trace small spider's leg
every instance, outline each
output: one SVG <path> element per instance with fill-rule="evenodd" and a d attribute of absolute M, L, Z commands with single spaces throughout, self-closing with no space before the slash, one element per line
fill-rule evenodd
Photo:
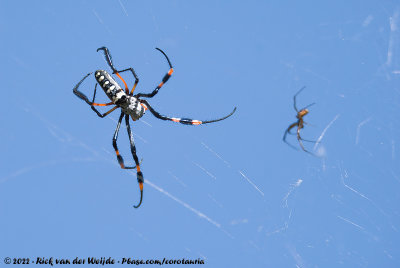
<path fill-rule="evenodd" d="M 167 120 L 171 121 L 176 122 L 187 125 L 197 125 L 211 123 L 223 120 L 228 118 L 229 117 L 236 111 L 236 106 L 234 109 L 230 114 L 221 118 L 212 120 L 205 121 L 195 120 L 187 118 L 178 118 L 168 117 L 160 114 L 152 108 L 146 100 L 140 100 L 141 102 L 145 104 L 145 105 L 155 117 L 160 119 L 163 120 Z"/>
<path fill-rule="evenodd" d="M 303 141 L 313 143 L 320 143 L 317 141 L 307 140 L 302 138 L 300 139 Z"/>
<path fill-rule="evenodd" d="M 113 141 L 113 146 L 116 153 L 118 162 L 120 165 L 122 169 L 134 169 L 137 167 L 135 166 L 131 167 L 127 167 L 124 165 L 124 161 L 122 157 L 119 152 L 117 144 L 118 135 L 121 123 L 124 116 L 124 114 L 122 111 L 121 114 L 119 118 L 115 132 L 113 138 L 112 143 Z"/>
<path fill-rule="evenodd" d="M 307 125 L 315 127 L 317 125 L 311 124 L 303 120 L 303 122 L 306 126 Z"/>
<path fill-rule="evenodd" d="M 300 135 L 300 128 L 298 128 L 297 131 L 297 138 L 301 148 L 302 148 L 302 150 L 308 153 L 310 153 L 310 152 L 306 150 L 302 142 L 302 139 Z"/>
<path fill-rule="evenodd" d="M 320 143 L 317 141 L 304 139 L 302 138 L 301 137 L 302 141 L 306 142 L 315 143 Z M 289 132 L 286 133 L 292 135 L 297 135 L 297 133 L 294 133 L 289 131 Z M 285 142 L 287 143 L 286 140 Z"/>
<path fill-rule="evenodd" d="M 283 137 L 283 141 L 287 142 L 286 141 L 286 138 L 287 134 L 293 134 L 295 133 L 291 133 L 291 131 L 294 127 L 298 125 L 299 122 L 295 122 L 293 123 L 287 128 Z"/>
<path fill-rule="evenodd" d="M 129 120 L 129 116 L 127 115 L 126 114 L 125 119 L 126 125 L 129 139 L 130 141 L 130 147 L 132 155 L 136 164 L 137 176 L 137 178 L 141 195 L 140 198 L 139 204 L 133 207 L 137 208 L 141 205 L 143 197 L 143 186 L 144 180 L 143 175 L 140 169 L 140 163 L 136 153 L 136 148 L 134 143 L 134 139 L 130 128 Z"/>
<path fill-rule="evenodd" d="M 296 150 L 299 150 L 296 147 L 289 143 L 288 143 L 286 139 L 288 133 L 289 134 L 295 134 L 290 132 L 292 128 L 293 129 L 296 126 L 298 126 L 298 122 L 295 122 L 289 126 L 286 130 L 283 137 L 283 141 L 291 147 Z"/>
<path fill-rule="evenodd" d="M 302 140 L 303 141 L 315 143 L 319 143 L 316 141 L 308 140 L 301 138 Z M 300 128 L 303 128 L 303 124 L 305 124 L 313 126 L 314 125 L 312 125 L 308 123 L 303 120 L 302 121 L 302 127 Z M 296 133 L 291 133 L 291 132 L 288 134 L 297 135 Z"/>
<path fill-rule="evenodd" d="M 296 112 L 300 112 L 299 111 L 296 104 L 296 98 L 299 93 L 306 88 L 305 87 L 304 85 L 294 96 L 293 98 L 294 100 L 294 110 L 295 108 Z"/>
<path fill-rule="evenodd" d="M 310 107 L 311 106 L 317 104 L 315 103 L 315 102 L 308 105 L 302 109 L 300 110 L 304 110 Z"/>
<path fill-rule="evenodd" d="M 136 94 L 135 97 L 146 97 L 150 98 L 156 95 L 161 87 L 168 81 L 172 74 L 174 70 L 173 71 L 173 67 L 168 57 L 161 49 L 157 48 L 156 49 L 158 50 L 164 55 L 168 62 L 170 69 L 167 73 L 163 78 L 161 83 L 154 89 L 152 93 L 147 94 L 143 93 Z"/>
<path fill-rule="evenodd" d="M 301 148 L 302 148 L 302 150 L 312 155 L 314 155 L 314 154 L 305 149 L 305 148 L 302 142 L 303 140 L 300 135 L 300 129 L 302 129 L 298 127 L 297 130 L 297 138 Z"/>
<path fill-rule="evenodd" d="M 293 135 L 297 135 L 297 133 L 295 133 L 291 132 L 294 127 L 295 126 L 299 123 L 297 122 L 294 123 L 288 127 L 287 131 L 286 129 L 287 134 Z"/>
<path fill-rule="evenodd" d="M 94 99 L 93 97 L 93 101 L 89 101 L 89 100 L 86 95 L 85 95 L 80 91 L 78 89 L 81 84 L 91 73 L 88 73 L 85 77 L 81 79 L 78 83 L 73 89 L 73 93 L 78 97 L 83 100 L 88 104 L 92 106 L 107 106 L 115 104 L 112 102 L 107 103 L 103 104 L 98 103 L 94 103 Z M 96 93 L 97 84 L 96 84 L 94 92 L 94 98 Z"/>

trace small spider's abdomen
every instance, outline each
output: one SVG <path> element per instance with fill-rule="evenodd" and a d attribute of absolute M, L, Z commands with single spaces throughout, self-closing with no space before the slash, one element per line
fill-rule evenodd
<path fill-rule="evenodd" d="M 97 70 L 95 73 L 95 78 L 98 83 L 104 91 L 111 101 L 113 101 L 116 105 L 121 99 L 125 99 L 127 97 L 124 91 L 108 72 L 104 70 Z"/>

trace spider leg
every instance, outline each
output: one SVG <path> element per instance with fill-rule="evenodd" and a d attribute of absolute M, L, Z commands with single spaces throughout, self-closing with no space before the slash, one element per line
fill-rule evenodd
<path fill-rule="evenodd" d="M 112 72 L 117 72 L 116 68 L 114 66 L 112 59 L 112 57 L 108 49 L 108 48 L 103 46 L 103 47 L 98 48 L 97 51 L 98 53 L 101 50 L 105 51 L 104 52 L 104 54 L 106 61 L 111 69 L 114 71 Z"/>
<path fill-rule="evenodd" d="M 298 122 L 295 122 L 293 123 L 289 126 L 285 132 L 283 137 L 283 141 L 291 147 L 296 150 L 298 150 L 297 148 L 288 142 L 287 142 L 286 138 L 288 133 L 289 134 L 295 134 L 290 132 L 292 128 L 293 129 L 296 126 L 298 126 Z"/>
<path fill-rule="evenodd" d="M 315 127 L 316 125 L 308 123 L 308 122 L 303 121 L 304 124 L 309 125 Z"/>
<path fill-rule="evenodd" d="M 102 114 L 96 109 L 92 106 L 91 105 L 92 110 L 96 112 L 96 113 L 99 117 L 103 118 L 108 115 L 112 112 L 118 108 L 118 106 L 113 107 L 113 108 L 106 112 Z"/>
<path fill-rule="evenodd" d="M 286 131 L 286 134 L 295 135 L 297 134 L 292 132 L 291 132 L 293 128 L 297 125 L 298 125 L 298 121 L 294 123 L 289 126 Z"/>
<path fill-rule="evenodd" d="M 296 99 L 298 94 L 300 94 L 305 88 L 305 86 L 304 86 L 294 95 L 293 100 L 294 98 L 294 108 L 298 114 L 299 112 L 304 110 L 315 104 L 316 103 L 312 103 L 303 108 L 299 111 L 297 107 Z"/>
<path fill-rule="evenodd" d="M 134 96 L 138 98 L 142 97 L 146 97 L 150 98 L 156 95 L 161 87 L 168 81 L 174 71 L 171 63 L 168 57 L 161 49 L 157 48 L 156 49 L 158 50 L 164 55 L 168 62 L 170 69 L 167 74 L 166 73 L 162 80 L 162 81 L 153 91 L 153 92 L 148 94 L 144 93 L 140 93 L 136 95 Z"/>
<path fill-rule="evenodd" d="M 139 81 L 139 79 L 133 68 L 127 68 L 127 69 L 116 72 L 114 72 L 124 83 L 124 80 L 120 77 L 118 73 L 121 73 L 127 71 L 131 71 L 131 72 L 133 75 L 135 79 L 135 82 L 129 94 L 129 91 L 127 87 L 126 88 L 126 93 L 130 95 L 132 95 Z"/>
<path fill-rule="evenodd" d="M 141 194 L 139 204 L 133 207 L 137 208 L 141 205 L 143 197 L 143 186 L 144 180 L 143 175 L 140 169 L 140 163 L 136 153 L 136 148 L 134 143 L 134 139 L 130 128 L 129 120 L 129 116 L 127 115 L 125 115 L 125 120 L 128 134 L 130 142 L 130 147 L 132 155 L 136 164 L 137 175 L 137 179 L 139 186 L 140 192 Z"/>
<path fill-rule="evenodd" d="M 96 94 L 97 87 L 97 83 L 96 82 L 93 98 L 91 108 L 99 117 L 103 118 L 118 108 L 118 106 L 116 106 L 111 109 L 105 113 L 101 114 L 94 106 L 95 105 L 92 105 L 97 103 L 94 103 Z M 100 106 L 98 105 L 97 105 L 95 106 Z"/>
<path fill-rule="evenodd" d="M 294 128 L 290 128 L 292 129 L 288 129 L 287 132 L 284 137 L 286 137 L 286 134 L 295 135 L 297 135 L 297 133 L 294 133 L 290 131 Z M 317 141 L 307 140 L 302 138 L 302 141 L 314 143 L 317 143 Z"/>
<path fill-rule="evenodd" d="M 73 89 L 73 93 L 78 97 L 83 100 L 93 108 L 93 106 L 107 106 L 115 104 L 112 102 L 103 104 L 99 103 L 95 103 L 94 101 L 96 93 L 97 83 L 95 87 L 93 101 L 89 101 L 89 100 L 85 94 L 78 90 L 79 87 L 82 83 L 91 73 L 89 73 L 84 77 L 83 77 Z M 96 110 L 95 112 L 99 115 L 99 112 Z"/>
<path fill-rule="evenodd" d="M 118 162 L 120 165 L 122 169 L 134 169 L 137 167 L 135 166 L 129 167 L 125 166 L 124 161 L 122 157 L 119 152 L 117 144 L 118 135 L 121 123 L 125 113 L 121 112 L 114 135 L 112 140 L 114 149 L 116 153 Z"/>
<path fill-rule="evenodd" d="M 302 141 L 313 143 L 319 143 L 317 141 L 309 140 L 301 138 Z M 296 135 L 297 135 L 297 134 L 296 133 Z"/>
<path fill-rule="evenodd" d="M 304 110 L 317 103 L 314 103 L 316 102 L 312 103 L 308 105 L 301 109 L 302 110 Z"/>
<path fill-rule="evenodd" d="M 302 148 L 302 150 L 310 154 L 315 156 L 314 154 L 305 149 L 305 148 L 302 142 L 304 139 L 301 138 L 300 133 L 300 129 L 302 129 L 298 127 L 297 130 L 297 138 L 301 148 Z"/>
<path fill-rule="evenodd" d="M 294 98 L 294 108 L 296 112 L 300 112 L 299 111 L 296 104 L 296 98 L 299 93 L 301 93 L 301 91 L 305 89 L 305 86 L 304 86 L 294 95 L 293 100 Z"/>
<path fill-rule="evenodd" d="M 88 98 L 80 91 L 78 89 L 79 87 L 88 76 L 92 74 L 92 73 L 93 72 L 89 73 L 85 76 L 77 83 L 73 89 L 73 93 L 78 97 L 86 102 L 87 104 L 91 105 L 92 101 L 91 103 Z"/>
<path fill-rule="evenodd" d="M 129 94 L 129 90 L 127 84 L 124 79 L 120 76 L 119 72 L 131 71 L 135 79 L 135 83 L 131 91 L 131 95 L 139 82 L 139 79 L 135 72 L 133 68 L 128 68 L 124 70 L 118 71 L 115 67 L 112 60 L 112 57 L 107 47 L 102 47 L 97 49 L 97 52 L 101 50 L 103 50 L 106 61 L 113 72 L 113 74 L 116 74 L 121 80 L 124 84 L 126 93 Z"/>
<path fill-rule="evenodd" d="M 195 120 L 187 118 L 176 118 L 165 116 L 160 114 L 152 108 L 146 100 L 140 100 L 150 111 L 155 117 L 162 120 L 166 120 L 176 122 L 187 125 L 197 125 L 211 123 L 219 121 L 226 119 L 232 115 L 236 110 L 236 106 L 234 109 L 230 114 L 221 118 L 212 120 L 205 121 Z"/>

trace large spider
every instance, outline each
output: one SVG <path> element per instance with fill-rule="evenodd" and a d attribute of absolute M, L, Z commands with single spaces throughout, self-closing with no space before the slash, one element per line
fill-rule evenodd
<path fill-rule="evenodd" d="M 304 126 L 304 124 L 308 124 L 304 121 L 303 117 L 309 113 L 308 108 L 316 103 L 312 103 L 300 110 L 298 110 L 296 103 L 296 98 L 299 93 L 306 87 L 304 86 L 295 94 L 293 98 L 294 100 L 294 108 L 297 113 L 296 117 L 298 120 L 290 125 L 289 126 L 285 132 L 282 140 L 290 146 L 297 150 L 298 149 L 286 141 L 287 134 L 295 134 L 290 132 L 293 128 L 297 126 L 297 139 L 299 143 L 302 150 L 308 153 L 312 154 L 314 154 L 305 149 L 305 148 L 302 141 L 313 142 L 315 141 L 312 141 L 303 139 L 300 135 L 300 131 Z"/>
<path fill-rule="evenodd" d="M 101 118 L 105 117 L 118 108 L 121 108 L 121 112 L 113 138 L 112 143 L 116 153 L 118 161 L 122 169 L 136 169 L 140 192 L 140 199 L 139 204 L 133 207 L 137 208 L 141 205 L 143 197 L 143 184 L 144 182 L 143 175 L 140 169 L 140 164 L 136 153 L 136 149 L 129 122 L 129 116 L 135 121 L 142 117 L 147 109 L 157 118 L 163 120 L 167 120 L 180 123 L 186 125 L 197 125 L 211 123 L 223 120 L 231 116 L 236 110 L 236 108 L 228 115 L 218 119 L 203 121 L 186 118 L 178 118 L 165 116 L 160 114 L 152 108 L 147 101 L 139 98 L 151 98 L 156 95 L 161 87 L 166 83 L 173 73 L 173 68 L 168 57 L 161 49 L 157 48 L 165 57 L 168 62 L 170 68 L 168 72 L 163 78 L 161 83 L 150 93 L 140 93 L 132 95 L 139 81 L 139 79 L 133 68 L 129 68 L 119 71 L 114 66 L 110 52 L 106 47 L 100 47 L 97 51 L 103 50 L 107 63 L 114 73 L 123 83 L 125 87 L 125 92 L 121 87 L 107 71 L 103 70 L 99 70 L 95 71 L 95 78 L 97 82 L 95 86 L 92 102 L 78 89 L 81 84 L 91 73 L 89 73 L 81 79 L 73 89 L 74 94 L 91 106 L 91 109 Z M 134 166 L 125 166 L 124 161 L 118 150 L 117 143 L 118 133 L 124 116 L 130 143 L 131 152 L 136 165 Z M 107 103 L 95 103 L 97 83 L 101 86 L 107 96 L 112 101 Z M 129 70 L 135 78 L 135 82 L 130 92 L 125 80 L 118 74 Z M 112 109 L 102 114 L 94 106 L 109 106 L 115 105 Z"/>

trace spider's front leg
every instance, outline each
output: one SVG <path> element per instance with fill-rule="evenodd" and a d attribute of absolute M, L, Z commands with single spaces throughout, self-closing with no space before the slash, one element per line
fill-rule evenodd
<path fill-rule="evenodd" d="M 152 93 L 147 94 L 143 93 L 136 94 L 135 97 L 138 98 L 142 97 L 146 97 L 150 98 L 155 96 L 158 92 L 161 87 L 168 81 L 174 71 L 171 63 L 168 57 L 161 49 L 157 48 L 156 49 L 158 50 L 164 55 L 168 62 L 170 69 L 167 73 L 163 78 L 161 83 L 154 89 Z"/>

